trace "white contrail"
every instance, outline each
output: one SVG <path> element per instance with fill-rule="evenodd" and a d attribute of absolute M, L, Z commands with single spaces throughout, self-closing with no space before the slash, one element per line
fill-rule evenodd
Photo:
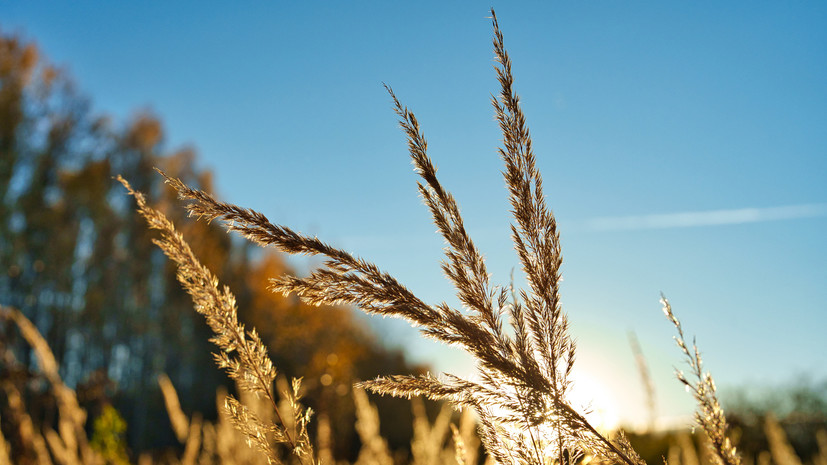
<path fill-rule="evenodd" d="M 599 217 L 586 220 L 582 223 L 586 230 L 603 231 L 678 228 L 724 225 L 809 218 L 827 216 L 827 202 L 818 204 L 805 204 L 774 207 L 715 210 L 661 214 L 614 217 Z"/>

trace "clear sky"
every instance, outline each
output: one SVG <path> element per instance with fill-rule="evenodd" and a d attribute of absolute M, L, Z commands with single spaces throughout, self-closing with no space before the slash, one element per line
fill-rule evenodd
<path fill-rule="evenodd" d="M 682 363 L 657 299 L 663 290 L 689 333 L 695 335 L 719 387 L 781 384 L 805 373 L 818 380 L 827 377 L 827 234 L 827 4 L 820 2 L 494 2 L 532 133 L 549 201 L 559 219 L 564 255 L 563 301 L 579 345 L 580 385 L 596 394 L 595 405 L 627 421 L 639 421 L 645 405 L 626 331 L 636 331 L 656 384 L 659 410 L 664 420 L 690 412 L 692 403 L 671 374 Z M 210 2 L 7 2 L 0 3 L 0 28 L 34 38 L 52 61 L 65 65 L 99 110 L 123 121 L 137 110 L 150 109 L 165 121 L 169 149 L 189 144 L 199 151 L 201 165 L 214 170 L 220 197 L 264 212 L 270 219 L 320 237 L 377 263 L 429 302 L 457 301 L 439 270 L 442 243 L 416 193 L 414 175 L 383 84 L 388 83 L 420 119 L 443 183 L 457 196 L 469 231 L 485 254 L 495 282 L 506 284 L 517 262 L 508 239 L 508 207 L 496 149 L 500 138 L 488 97 L 496 91 L 488 2 L 251 2 L 244 6 Z M 469 372 L 466 359 L 421 340 L 402 325 L 378 322 L 383 337 L 439 371 Z"/>

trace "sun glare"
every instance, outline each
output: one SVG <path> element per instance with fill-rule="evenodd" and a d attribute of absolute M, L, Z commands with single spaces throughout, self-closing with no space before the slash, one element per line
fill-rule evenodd
<path fill-rule="evenodd" d="M 609 391 L 591 375 L 581 372 L 574 372 L 572 376 L 572 386 L 568 394 L 568 398 L 572 406 L 580 412 L 585 414 L 586 419 L 594 426 L 601 431 L 610 431 L 616 429 L 619 425 L 619 413 L 617 409 L 615 400 Z"/>

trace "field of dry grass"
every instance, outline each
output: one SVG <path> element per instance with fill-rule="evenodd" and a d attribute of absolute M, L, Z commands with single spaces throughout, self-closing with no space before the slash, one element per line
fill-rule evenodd
<path fill-rule="evenodd" d="M 206 192 L 192 188 L 174 176 L 162 173 L 195 218 L 218 222 L 259 245 L 286 253 L 321 256 L 324 265 L 307 276 L 272 276 L 271 291 L 296 296 L 311 304 L 347 304 L 369 313 L 406 319 L 428 337 L 463 349 L 476 359 L 478 378 L 401 374 L 362 381 L 351 390 L 357 413 L 356 429 L 363 445 L 355 464 L 370 465 L 455 463 L 459 465 L 613 463 L 636 465 L 647 464 L 623 431 L 601 432 L 569 400 L 576 347 L 559 299 L 561 252 L 556 220 L 545 199 L 529 132 L 514 86 L 510 60 L 493 10 L 494 48 L 500 92 L 492 101 L 502 134 L 501 159 L 513 217 L 512 238 L 528 286 L 524 289 L 491 283 L 482 255 L 466 232 L 456 199 L 440 184 L 434 164 L 427 154 L 427 142 L 414 114 L 388 89 L 420 180 L 418 190 L 446 244 L 443 270 L 454 286 L 463 308 L 426 304 L 378 266 L 283 225 L 274 224 L 258 212 L 219 201 Z M 329 421 L 302 404 L 302 379 L 282 379 L 257 332 L 239 321 L 235 297 L 201 262 L 170 220 L 120 177 L 150 228 L 160 232 L 154 241 L 177 267 L 177 278 L 213 332 L 216 362 L 237 385 L 238 394 L 216 393 L 220 416 L 214 424 L 184 413 L 174 387 L 167 377 L 158 378 L 173 430 L 182 447 L 180 454 L 141 455 L 137 463 L 228 464 L 335 464 Z M 56 430 L 39 424 L 29 415 L 18 385 L 7 381 L 2 388 L 13 417 L 2 419 L 4 432 L 14 431 L 14 436 L 0 436 L 0 463 L 85 464 L 128 463 L 116 412 L 108 412 L 89 435 L 87 415 L 79 405 L 76 393 L 62 382 L 52 352 L 33 324 L 15 309 L 3 307 L 2 319 L 15 325 L 34 352 L 57 406 Z M 802 464 L 775 419 L 765 421 L 768 450 L 741 454 L 718 398 L 713 377 L 704 370 L 698 348 L 688 340 L 666 297 L 662 299 L 665 316 L 675 325 L 677 346 L 691 369 L 676 376 L 698 403 L 695 417 L 700 435 L 671 434 L 664 462 L 673 465 L 797 465 Z M 410 458 L 395 456 L 380 433 L 377 411 L 365 391 L 411 399 L 414 419 Z M 820 453 L 811 458 L 813 465 L 827 465 L 827 432 L 816 432 Z M 442 402 L 443 408 L 433 420 L 425 412 L 421 397 Z"/>

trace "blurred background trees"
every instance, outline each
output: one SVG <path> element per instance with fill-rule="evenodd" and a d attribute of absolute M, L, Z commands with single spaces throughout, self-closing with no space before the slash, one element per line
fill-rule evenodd
<path fill-rule="evenodd" d="M 238 295 L 241 318 L 259 329 L 283 375 L 305 377 L 308 405 L 330 417 L 340 457 L 352 456 L 357 448 L 350 388 L 352 381 L 392 372 L 413 372 L 399 352 L 385 350 L 346 308 L 310 308 L 295 299 L 278 296 L 266 291 L 266 278 L 292 272 L 279 255 L 251 251 L 245 241 L 237 240 L 212 225 L 188 220 L 153 168 L 157 166 L 195 186 L 212 191 L 211 172 L 198 168 L 193 150 L 164 151 L 164 127 L 156 116 L 141 112 L 123 125 L 92 113 L 89 101 L 79 92 L 66 72 L 46 61 L 34 43 L 0 31 L 0 304 L 16 307 L 37 325 L 55 354 L 64 381 L 75 388 L 92 421 L 113 404 L 126 420 L 128 442 L 134 453 L 175 443 L 156 381 L 159 373 L 168 373 L 180 395 L 185 412 L 203 412 L 208 419 L 215 416 L 215 391 L 227 381 L 214 365 L 208 328 L 193 310 L 189 297 L 176 285 L 173 268 L 150 241 L 152 237 L 121 186 L 112 177 L 120 173 L 172 219 L 189 240 L 200 259 Z M 16 383 L 32 398 L 45 394 L 45 384 L 37 382 L 35 359 L 12 326 L 1 326 L 0 349 L 7 354 L 0 368 L 1 380 Z M 399 446 L 411 436 L 410 405 L 397 401 L 379 410 L 389 419 L 382 424 L 399 426 L 386 435 Z M 31 403 L 35 420 L 49 422 L 55 415 L 46 401 Z M 0 393 L 0 409 L 6 401 Z"/>

